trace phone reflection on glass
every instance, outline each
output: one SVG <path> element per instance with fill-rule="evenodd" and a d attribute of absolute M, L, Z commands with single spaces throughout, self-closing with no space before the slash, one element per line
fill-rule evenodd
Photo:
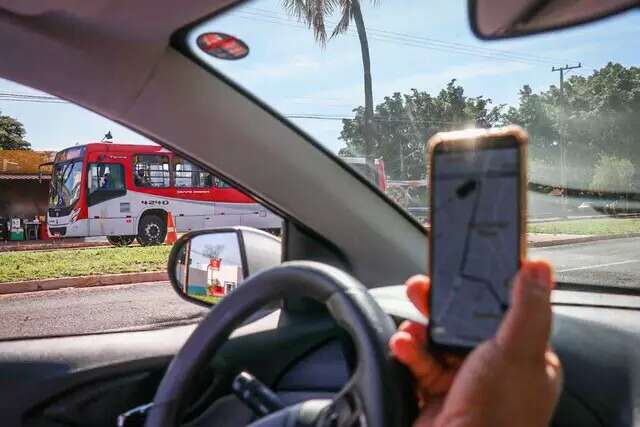
<path fill-rule="evenodd" d="M 520 266 L 520 261 L 525 255 L 524 221 L 526 208 L 526 133 L 517 126 L 492 130 L 472 130 L 436 134 L 429 143 L 431 227 L 430 240 L 430 273 L 431 281 L 429 335 L 433 345 L 447 350 L 466 351 L 494 335 L 510 302 L 511 283 Z"/>

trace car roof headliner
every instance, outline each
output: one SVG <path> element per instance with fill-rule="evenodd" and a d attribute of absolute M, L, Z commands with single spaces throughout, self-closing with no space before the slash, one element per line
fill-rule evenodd
<path fill-rule="evenodd" d="M 0 23 L 3 36 L 0 40 L 3 54 L 3 61 L 0 69 L 5 77 L 17 82 L 38 87 L 50 93 L 72 100 L 77 96 L 85 98 L 84 106 L 99 111 L 106 110 L 124 113 L 131 105 L 168 46 L 171 35 L 175 30 L 231 4 L 238 0 L 198 0 L 183 2 L 139 0 L 134 1 L 120 0 L 43 0 L 0 0 Z M 31 58 L 28 67 L 24 67 L 24 58 L 28 54 Z M 37 74 L 37 86 L 32 84 L 32 73 Z M 66 67 L 69 63 L 75 64 L 72 70 Z M 91 101 L 83 95 L 91 92 Z"/>
<path fill-rule="evenodd" d="M 347 166 L 335 161 L 322 147 L 304 142 L 309 138 L 233 86 L 219 75 L 207 71 L 172 47 L 170 40 L 175 31 L 235 2 L 231 0 L 174 2 L 165 0 L 104 0 L 14 1 L 0 0 L 0 51 L 4 54 L 0 66 L 0 76 L 66 99 L 125 125 L 217 171 L 271 206 L 327 239 L 346 256 L 355 275 L 369 286 L 396 283 L 426 269 L 426 231 L 361 179 L 355 179 Z"/>

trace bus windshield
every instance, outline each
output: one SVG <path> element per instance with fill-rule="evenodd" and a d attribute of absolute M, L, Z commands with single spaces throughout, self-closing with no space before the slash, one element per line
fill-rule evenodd
<path fill-rule="evenodd" d="M 72 206 L 78 199 L 80 192 L 80 187 L 82 172 L 82 160 L 77 161 L 58 163 L 54 165 L 50 189 L 49 208 L 67 208 Z"/>

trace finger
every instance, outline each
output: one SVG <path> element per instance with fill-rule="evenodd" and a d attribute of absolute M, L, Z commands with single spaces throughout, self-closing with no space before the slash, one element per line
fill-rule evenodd
<path fill-rule="evenodd" d="M 426 325 L 411 321 L 404 321 L 397 330 L 406 332 L 413 336 L 417 343 L 428 352 L 428 330 Z M 455 369 L 459 368 L 464 360 L 464 358 L 458 355 L 452 354 L 443 354 L 438 357 L 433 358 L 438 361 L 439 365 L 446 369 Z"/>
<path fill-rule="evenodd" d="M 410 369 L 417 381 L 420 392 L 424 395 L 438 395 L 446 392 L 450 387 L 456 371 L 444 369 L 431 355 L 426 352 L 424 345 L 420 343 L 410 334 L 404 331 L 399 331 L 390 339 L 390 347 L 395 357 L 403 363 Z"/>
<path fill-rule="evenodd" d="M 428 312 L 430 284 L 429 278 L 423 275 L 416 275 L 407 280 L 406 285 L 406 293 L 408 297 L 414 305 L 423 315 L 428 316 Z"/>
<path fill-rule="evenodd" d="M 444 355 L 444 364 L 445 362 L 447 368 L 456 369 L 457 369 L 461 366 L 464 361 L 464 357 L 457 355 L 451 354 L 448 354 Z"/>
<path fill-rule="evenodd" d="M 415 322 L 409 321 L 405 321 L 399 326 L 398 330 L 406 332 L 413 336 L 418 343 L 422 345 L 427 345 L 427 328 L 425 325 Z"/>
<path fill-rule="evenodd" d="M 547 372 L 551 379 L 558 378 L 562 382 L 562 365 L 560 360 L 556 353 L 551 350 L 547 350 L 545 353 L 545 360 L 547 368 Z"/>
<path fill-rule="evenodd" d="M 550 265 L 544 261 L 523 261 L 521 269 L 514 280 L 511 304 L 496 335 L 497 342 L 505 351 L 507 355 L 517 358 L 540 358 L 544 356 L 549 340 L 551 324 L 551 314 L 550 293 L 553 286 L 552 271 Z"/>

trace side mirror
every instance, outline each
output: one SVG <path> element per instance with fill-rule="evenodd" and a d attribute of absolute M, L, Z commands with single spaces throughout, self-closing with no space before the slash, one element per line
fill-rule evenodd
<path fill-rule="evenodd" d="M 602 1 L 580 0 L 567 1 L 563 0 L 469 0 L 469 18 L 472 29 L 476 36 L 482 39 L 497 39 L 523 36 L 551 30 L 566 28 L 614 15 L 638 6 L 637 0 L 612 0 Z"/>
<path fill-rule="evenodd" d="M 282 248 L 280 239 L 268 233 L 248 227 L 232 227 L 186 233 L 175 243 L 169 256 L 168 271 L 170 282 L 178 294 L 189 301 L 208 306 L 214 305 L 242 284 L 243 279 L 262 270 L 277 266 L 282 262 Z"/>

